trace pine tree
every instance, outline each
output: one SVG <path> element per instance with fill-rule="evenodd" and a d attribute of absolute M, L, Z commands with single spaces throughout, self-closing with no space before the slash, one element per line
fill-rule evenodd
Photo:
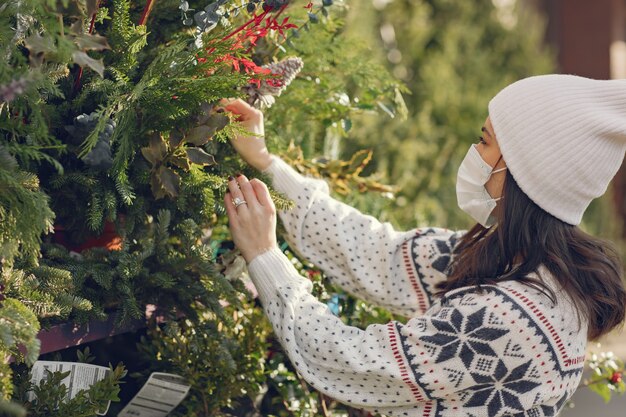
<path fill-rule="evenodd" d="M 324 69 L 339 50 L 356 50 L 333 40 L 341 36 L 343 9 L 337 8 L 335 18 L 325 6 L 288 9 L 290 2 L 258 2 L 248 11 L 236 2 L 219 0 L 206 6 L 198 1 L 181 4 L 182 19 L 172 18 L 172 2 L 159 2 L 153 11 L 132 0 L 114 0 L 101 4 L 71 0 L 51 11 L 46 0 L 25 0 L 0 7 L 0 45 L 7 55 L 0 63 L 0 238 L 4 306 L 0 311 L 1 319 L 10 318 L 14 309 L 23 319 L 6 321 L 0 353 L 5 357 L 16 352 L 14 342 L 27 345 L 28 365 L 38 356 L 36 329 L 64 321 L 79 323 L 114 316 L 118 325 L 144 316 L 146 305 L 157 304 L 172 324 L 164 335 L 154 323 L 150 323 L 153 368 L 181 373 L 193 383 L 193 393 L 181 407 L 181 413 L 212 415 L 245 389 L 254 395 L 263 385 L 262 366 L 266 345 L 260 336 L 270 332 L 262 310 L 241 298 L 251 296 L 232 268 L 227 271 L 224 259 L 233 254 L 222 200 L 227 187 L 226 178 L 237 171 L 264 177 L 240 160 L 229 143 L 229 136 L 246 131 L 214 106 L 220 98 L 237 96 L 246 99 L 308 95 L 314 86 L 311 75 L 336 79 L 326 89 L 308 100 L 316 116 L 307 124 L 339 122 L 355 109 L 344 109 L 339 116 L 328 106 L 327 95 L 338 97 L 346 68 Z M 59 403 L 64 394 L 58 383 L 62 375 L 50 375 L 49 381 L 37 389 L 38 401 L 26 403 L 27 375 L 12 376 L 5 359 L 0 371 L 3 397 L 0 410 L 16 415 L 25 410 L 9 401 L 11 394 L 33 415 L 92 415 L 95 401 L 114 399 L 124 372 L 117 367 L 114 378 L 67 403 Z M 337 164 L 344 191 L 349 183 L 370 184 L 358 175 L 371 155 L 366 153 Z M 395 85 L 386 73 L 368 79 L 373 96 L 363 100 L 363 106 L 375 107 L 375 100 L 388 94 L 388 85 Z M 121 243 L 115 250 L 89 246 L 92 239 L 114 229 Z M 323 176 L 338 177 L 321 160 L 305 166 Z M 275 130 L 272 145 L 285 150 L 287 133 L 296 127 L 288 126 L 279 136 Z M 287 209 L 294 203 L 272 189 L 271 194 L 278 208 Z M 219 366 L 207 370 L 207 358 L 197 354 L 198 349 L 210 350 Z M 188 354 L 182 359 L 176 355 L 181 336 L 187 339 Z M 185 14 L 200 8 L 193 29 Z M 303 61 L 311 62 L 309 73 L 302 77 Z M 30 333 L 22 332 L 22 323 L 31 323 Z M 220 393 L 216 398 L 207 398 L 207 389 Z M 320 50 L 324 42 L 335 43 L 331 48 Z M 169 365 L 158 358 L 175 357 Z M 280 109 L 268 118 L 278 121 Z M 276 83 L 275 74 L 281 73 L 283 81 Z M 179 324 L 175 321 L 181 314 L 186 318 Z"/>

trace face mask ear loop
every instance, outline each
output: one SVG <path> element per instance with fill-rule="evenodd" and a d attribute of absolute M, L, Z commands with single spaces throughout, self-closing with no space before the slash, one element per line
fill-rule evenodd
<path fill-rule="evenodd" d="M 492 169 L 492 172 L 490 174 L 491 177 L 494 173 L 497 173 L 506 170 L 507 168 L 506 166 L 502 168 L 495 170 L 493 170 L 497 165 L 502 158 L 502 153 L 499 158 L 496 162 L 496 163 Z"/>
<path fill-rule="evenodd" d="M 506 168 L 506 165 L 505 167 L 500 169 L 496 171 L 493 171 L 498 164 L 501 159 L 502 159 L 503 155 L 501 154 L 499 158 L 494 165 L 494 167 L 492 169 L 492 173 L 499 172 Z"/>
<path fill-rule="evenodd" d="M 492 171 L 490 176 L 494 174 L 495 173 L 503 171 L 507 169 L 506 165 L 505 167 L 499 169 L 494 171 Z M 496 202 L 500 200 L 504 199 L 504 196 L 502 196 L 493 200 L 496 201 Z M 494 166 L 495 168 L 499 162 L 501 158 L 502 160 L 502 153 L 498 160 Z"/>

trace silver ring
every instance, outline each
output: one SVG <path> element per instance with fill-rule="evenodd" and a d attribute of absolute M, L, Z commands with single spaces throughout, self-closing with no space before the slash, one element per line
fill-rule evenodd
<path fill-rule="evenodd" d="M 232 201 L 233 203 L 236 208 L 243 204 L 247 204 L 248 203 L 244 200 L 239 198 L 240 197 L 235 197 Z"/>

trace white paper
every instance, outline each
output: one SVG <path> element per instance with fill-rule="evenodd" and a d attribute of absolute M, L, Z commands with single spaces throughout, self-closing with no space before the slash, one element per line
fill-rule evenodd
<path fill-rule="evenodd" d="M 184 399 L 190 388 L 183 378 L 177 375 L 156 372 L 151 374 L 146 383 L 136 395 L 117 416 L 120 417 L 165 417 Z"/>
<path fill-rule="evenodd" d="M 62 382 L 68 389 L 68 394 L 67 401 L 75 397 L 79 391 L 89 389 L 92 385 L 106 377 L 111 370 L 106 367 L 82 363 L 54 361 L 36 361 L 32 369 L 32 375 L 31 382 L 36 385 L 46 380 L 48 376 L 45 371 L 46 369 L 52 372 L 65 372 L 70 371 L 70 373 Z M 28 397 L 29 401 L 35 400 L 35 395 L 32 391 L 28 391 Z M 109 401 L 105 410 L 97 413 L 99 415 L 105 415 L 109 409 L 110 401 Z"/>

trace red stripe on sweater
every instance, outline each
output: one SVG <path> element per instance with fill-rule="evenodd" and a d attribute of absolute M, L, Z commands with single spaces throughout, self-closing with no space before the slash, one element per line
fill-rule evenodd
<path fill-rule="evenodd" d="M 553 339 L 564 362 L 565 366 L 569 366 L 584 362 L 584 356 L 572 359 L 570 358 L 566 351 L 565 346 L 557 332 L 549 321 L 532 301 L 519 292 L 513 289 L 507 288 L 508 291 L 523 301 L 546 327 Z"/>
<path fill-rule="evenodd" d="M 407 369 L 406 360 L 397 346 L 392 346 L 392 351 L 401 372 L 401 376 L 404 383 L 405 382 L 415 397 L 418 402 L 422 402 L 426 400 L 425 399 L 421 391 L 421 390 L 411 378 Z M 387 325 L 388 329 L 388 334 L 390 339 L 396 337 L 396 332 L 395 327 L 393 322 L 389 322 Z M 424 414 L 424 416 L 428 416 L 428 414 Z"/>
<path fill-rule="evenodd" d="M 410 240 L 406 240 L 402 245 L 402 249 L 405 267 L 410 280 L 410 282 L 417 296 L 418 306 L 421 312 L 425 312 L 428 308 L 428 303 L 427 298 L 425 292 L 418 279 L 416 278 L 413 263 L 409 249 Z"/>

